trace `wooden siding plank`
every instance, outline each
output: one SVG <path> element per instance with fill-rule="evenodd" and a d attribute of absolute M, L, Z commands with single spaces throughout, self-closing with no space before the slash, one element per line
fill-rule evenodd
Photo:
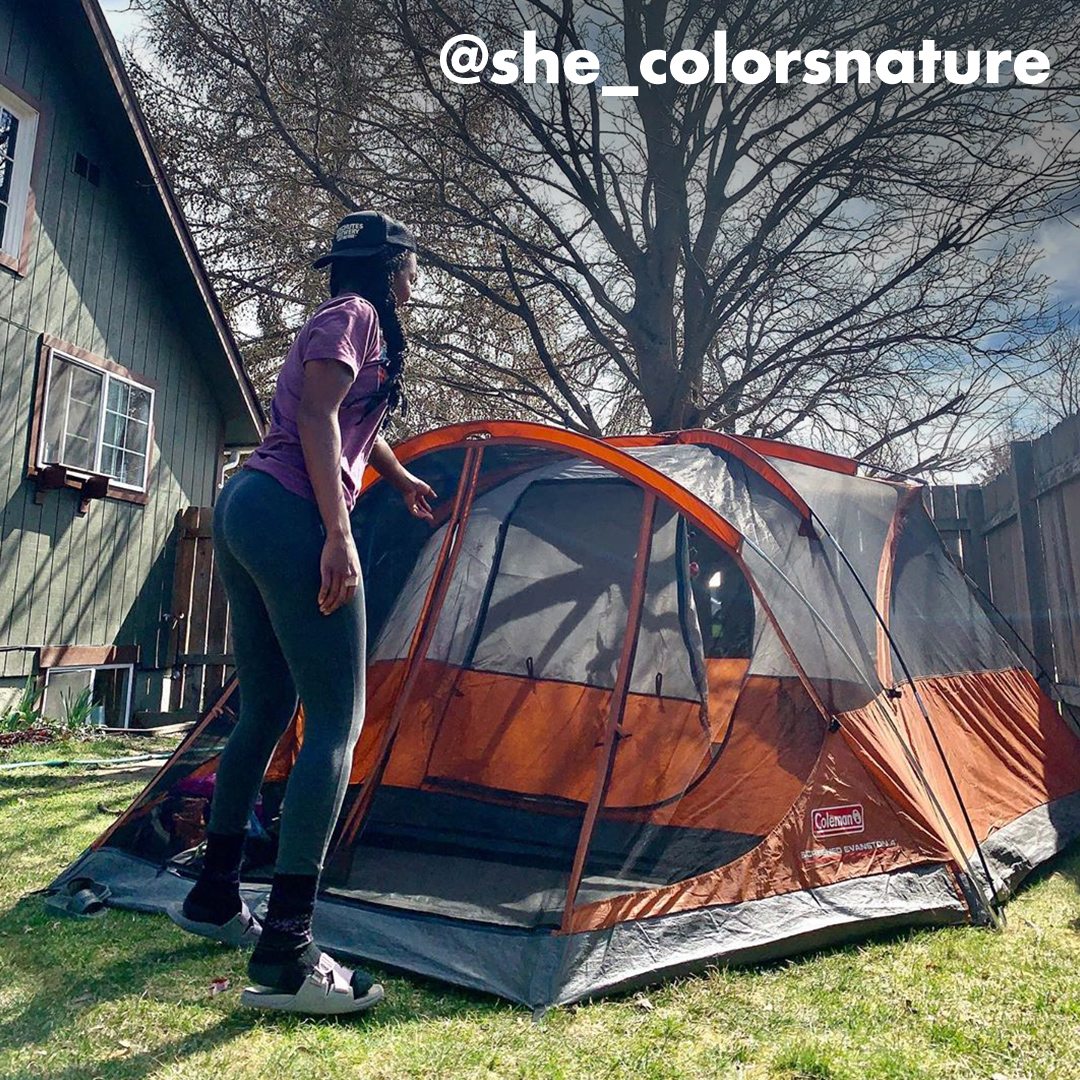
<path fill-rule="evenodd" d="M 156 555 L 153 543 L 154 513 L 148 516 L 142 511 L 130 518 L 128 542 L 134 557 L 126 562 L 123 587 L 126 598 L 123 626 L 125 635 L 141 643 L 145 656 L 152 651 L 156 634 L 155 609 L 146 589 Z M 133 359 L 142 375 L 153 378 L 157 375 L 156 364 L 150 354 L 150 340 L 149 325 L 153 317 L 153 308 L 150 302 L 151 286 L 158 282 L 157 274 L 153 275 L 140 282 L 140 300 L 136 309 Z M 159 390 L 155 397 L 155 412 L 158 405 Z M 151 447 L 151 464 L 156 458 Z"/>
<path fill-rule="evenodd" d="M 40 118 L 32 180 L 35 198 L 31 229 L 31 241 L 27 274 L 22 280 L 13 275 L 3 275 L 10 283 L 10 307 L 6 313 L 14 324 L 32 330 L 31 311 L 35 290 L 34 283 L 43 273 L 41 264 L 51 242 L 47 240 L 44 224 L 48 219 L 47 214 L 49 201 L 45 182 L 55 128 L 54 111 L 45 100 L 46 66 L 35 54 L 34 62 L 27 67 L 24 84 L 25 90 L 44 104 L 45 110 Z"/>
<path fill-rule="evenodd" d="M 6 555 L 0 562 L 0 601 L 5 605 L 0 614 L 0 638 L 7 644 L 19 644 L 25 641 L 22 623 L 25 610 L 19 603 L 20 568 L 24 540 L 23 501 L 14 478 L 22 450 L 17 434 L 6 447 L 0 444 L 0 482 L 5 482 L 3 506 L 0 516 L 0 540 Z M 24 356 L 27 336 L 25 332 L 6 324 L 3 328 L 3 352 L 0 369 L 4 374 L 0 411 L 4 431 L 18 432 L 16 414 L 21 402 L 25 372 Z M 0 672 L 5 676 L 25 673 L 27 657 L 11 653 L 0 653 Z"/>
<path fill-rule="evenodd" d="M 102 575 L 111 571 L 110 561 L 102 556 L 102 513 L 93 513 L 98 503 L 82 518 L 78 513 L 78 499 L 67 496 L 65 502 L 71 504 L 71 522 L 56 552 L 65 569 L 61 641 L 99 643 L 92 633 L 93 610 Z M 85 278 L 90 239 L 93 230 L 94 188 L 68 168 L 74 203 L 72 251 L 65 278 L 63 306 L 66 341 L 81 347 L 85 345 L 80 335 L 82 282 Z"/>
<path fill-rule="evenodd" d="M 35 275 L 30 299 L 29 316 L 32 327 L 48 327 L 57 319 L 65 284 L 65 269 L 59 253 L 63 250 L 65 229 L 73 225 L 70 207 L 70 187 L 66 173 L 61 164 L 67 121 L 62 109 L 54 109 L 49 127 L 47 156 L 42 163 L 41 175 L 43 192 L 41 217 L 39 222 L 38 271 Z M 50 621 L 50 594 L 52 590 L 55 539 L 61 532 L 60 504 L 67 493 L 59 493 L 39 507 L 28 496 L 24 501 L 24 524 L 35 533 L 35 538 L 25 540 L 21 551 L 27 562 L 20 560 L 19 577 L 25 584 L 22 602 L 26 616 L 25 638 L 37 642 L 55 640 L 56 632 Z M 42 95 L 58 103 L 62 98 L 59 81 L 55 71 L 47 70 L 43 82 Z M 31 406 L 31 394 L 26 392 L 20 396 L 27 427 Z M 17 475 L 22 478 L 26 460 L 19 463 Z M 21 440 L 25 452 L 27 439 L 24 434 Z M 53 613 L 61 606 L 54 602 Z M 29 486 L 23 483 L 24 493 Z"/>
<path fill-rule="evenodd" d="M 155 605 L 158 624 L 155 647 L 158 665 L 170 665 L 174 661 L 167 655 L 169 643 L 161 617 L 173 610 L 170 592 L 171 580 L 169 556 L 175 561 L 178 539 L 171 524 L 178 505 L 183 505 L 182 497 L 177 494 L 171 474 L 166 485 L 164 481 L 171 468 L 171 461 L 163 457 L 167 446 L 173 454 L 177 449 L 174 434 L 176 427 L 180 398 L 176 390 L 179 380 L 179 357 L 175 347 L 173 330 L 175 323 L 170 306 L 165 306 L 159 311 L 158 326 L 160 337 L 156 347 L 155 360 L 167 381 L 163 399 L 158 405 L 156 419 L 161 425 L 161 433 L 157 440 L 158 448 L 153 467 L 154 484 L 159 510 L 156 516 L 152 535 L 155 550 L 163 553 L 158 563 L 158 577 L 155 588 Z"/>
<path fill-rule="evenodd" d="M 5 72 L 10 70 L 9 54 L 14 40 L 15 12 L 12 5 L 7 4 L 0 7 L 0 62 Z"/>
<path fill-rule="evenodd" d="M 156 513 L 148 532 L 155 558 L 152 572 L 157 576 L 149 585 L 154 600 L 150 608 L 157 629 L 154 646 L 157 666 L 172 665 L 173 660 L 166 656 L 169 643 L 162 617 L 172 611 L 172 578 L 169 557 L 175 560 L 177 541 L 174 524 L 175 512 L 187 506 L 182 494 L 178 492 L 172 472 L 172 455 L 187 452 L 176 443 L 175 433 L 181 405 L 190 407 L 180 389 L 182 379 L 183 357 L 177 341 L 175 328 L 178 324 L 170 303 L 164 302 L 156 308 L 156 336 L 153 357 L 147 360 L 153 363 L 164 381 L 161 401 L 155 403 L 155 422 L 160 425 L 152 468 Z"/>
<path fill-rule="evenodd" d="M 70 341 L 72 336 L 69 297 L 71 269 L 80 240 L 79 204 L 83 197 L 82 182 L 70 169 L 70 147 L 73 135 L 70 108 L 56 109 L 55 135 L 46 182 L 54 193 L 58 192 L 58 211 L 56 228 L 53 234 L 52 270 L 46 295 L 44 327 L 60 327 L 60 336 Z M 78 594 L 68 593 L 70 563 L 72 555 L 71 533 L 77 517 L 75 497 L 65 490 L 46 499 L 43 519 L 50 542 L 44 556 L 38 548 L 38 572 L 42 578 L 34 608 L 39 613 L 37 637 L 50 644 L 76 643 L 73 634 L 78 615 Z M 57 87 L 53 98 L 67 106 L 67 90 L 55 69 L 48 80 Z M 85 529 L 78 531 L 80 546 L 85 543 Z"/>

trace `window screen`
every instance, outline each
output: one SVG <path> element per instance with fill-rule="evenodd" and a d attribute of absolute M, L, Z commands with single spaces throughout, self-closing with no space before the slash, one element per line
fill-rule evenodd
<path fill-rule="evenodd" d="M 32 169 L 38 122 L 38 114 L 28 103 L 4 86 L 0 84 L 0 250 L 10 259 L 19 259 L 22 252 Z"/>
<path fill-rule="evenodd" d="M 101 472 L 126 484 L 140 488 L 144 486 L 149 438 L 151 399 L 150 391 L 116 379 L 109 379 L 105 405 L 104 426 L 101 445 Z"/>
<path fill-rule="evenodd" d="M 71 719 L 82 709 L 87 709 L 89 722 L 98 726 L 128 727 L 129 717 L 132 667 L 126 665 L 100 667 L 56 668 L 48 670 L 42 709 L 44 716 L 63 721 Z"/>
<path fill-rule="evenodd" d="M 49 357 L 49 382 L 43 426 L 43 434 L 38 465 L 60 464 L 79 471 L 107 476 L 117 484 L 140 490 L 146 489 L 153 395 L 152 390 L 52 351 Z"/>
<path fill-rule="evenodd" d="M 729 553 L 709 537 L 690 527 L 687 532 L 689 569 L 688 580 L 703 643 L 704 655 L 708 659 L 749 658 L 752 652 L 754 631 L 754 604 L 752 592 L 744 574 Z"/>
<path fill-rule="evenodd" d="M 642 506 L 642 490 L 622 480 L 535 482 L 525 490 L 509 517 L 471 666 L 483 670 L 511 673 L 609 688 L 614 685 L 625 627 Z"/>

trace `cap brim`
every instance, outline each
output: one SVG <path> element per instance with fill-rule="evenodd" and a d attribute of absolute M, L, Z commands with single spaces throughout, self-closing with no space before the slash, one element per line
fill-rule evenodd
<path fill-rule="evenodd" d="M 312 263 L 313 268 L 320 269 L 330 265 L 334 260 L 342 258 L 370 257 L 384 252 L 388 249 L 396 249 L 415 252 L 416 248 L 403 243 L 399 243 L 391 240 L 377 246 L 362 248 L 352 248 L 322 255 Z"/>

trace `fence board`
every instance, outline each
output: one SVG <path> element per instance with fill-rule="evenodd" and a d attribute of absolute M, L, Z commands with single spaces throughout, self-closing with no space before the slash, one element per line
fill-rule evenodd
<path fill-rule="evenodd" d="M 958 509 L 956 488 L 952 486 L 937 486 L 930 489 L 930 515 L 940 523 L 938 527 L 946 548 L 958 566 L 963 568 L 962 539 L 965 524 L 962 520 Z"/>
<path fill-rule="evenodd" d="M 963 541 L 963 569 L 988 598 L 991 594 L 990 575 L 986 544 L 984 502 L 982 489 L 976 485 L 964 485 L 958 489 L 958 504 L 967 526 Z"/>
<path fill-rule="evenodd" d="M 208 706 L 231 672 L 232 660 L 228 638 L 228 609 L 224 590 L 215 572 L 210 525 L 212 508 L 191 507 L 178 516 L 178 538 L 171 617 L 170 662 L 175 671 L 171 709 L 182 712 L 200 711 Z"/>
<path fill-rule="evenodd" d="M 1053 638 L 1053 654 L 1057 681 L 1080 687 L 1080 596 L 1076 559 L 1080 554 L 1080 480 L 1074 480 L 1054 489 L 1039 499 L 1039 511 L 1042 527 L 1048 590 L 1049 611 Z"/>
<path fill-rule="evenodd" d="M 1080 416 L 1068 418 L 1038 440 L 1011 444 L 1009 468 L 984 485 L 936 486 L 924 496 L 947 548 L 956 559 L 959 539 L 960 565 L 1005 616 L 1036 659 L 1020 654 L 1035 675 L 1044 670 L 1056 680 L 1061 700 L 1080 704 L 1080 498 Z"/>

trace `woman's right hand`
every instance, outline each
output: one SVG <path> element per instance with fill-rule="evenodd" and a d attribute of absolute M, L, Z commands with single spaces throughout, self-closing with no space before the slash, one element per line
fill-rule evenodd
<path fill-rule="evenodd" d="M 359 557 L 351 534 L 335 534 L 327 537 L 323 547 L 320 561 L 321 583 L 318 599 L 321 614 L 328 615 L 353 599 L 359 583 L 361 570 Z"/>

